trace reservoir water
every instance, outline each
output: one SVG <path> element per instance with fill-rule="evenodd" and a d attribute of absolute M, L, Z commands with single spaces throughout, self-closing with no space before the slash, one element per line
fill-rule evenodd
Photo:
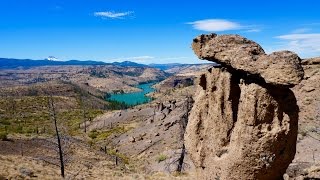
<path fill-rule="evenodd" d="M 151 92 L 154 92 L 154 90 L 152 87 L 155 83 L 156 82 L 151 82 L 153 83 L 140 84 L 136 87 L 138 88 L 142 90 L 143 91 L 129 93 L 117 94 L 111 94 L 111 97 L 109 98 L 108 99 L 126 103 L 128 105 L 134 105 L 146 103 L 151 101 L 152 99 L 145 95 Z"/>

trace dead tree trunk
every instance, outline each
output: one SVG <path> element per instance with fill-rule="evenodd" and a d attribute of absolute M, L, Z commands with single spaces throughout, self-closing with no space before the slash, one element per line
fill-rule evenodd
<path fill-rule="evenodd" d="M 21 156 L 24 156 L 23 148 L 22 141 L 20 143 L 20 148 Z"/>
<path fill-rule="evenodd" d="M 60 165 L 61 175 L 64 179 L 65 175 L 64 170 L 65 170 L 64 168 L 64 164 L 63 153 L 61 145 L 60 137 L 57 124 L 56 113 L 54 104 L 52 94 L 49 98 L 49 106 L 51 119 L 53 120 L 55 128 L 56 135 L 58 146 L 59 153 Z"/>
<path fill-rule="evenodd" d="M 181 173 L 180 172 L 182 171 L 183 167 L 184 160 L 185 154 L 185 150 L 186 152 L 184 142 L 183 145 L 180 157 L 178 163 L 177 172 Z"/>

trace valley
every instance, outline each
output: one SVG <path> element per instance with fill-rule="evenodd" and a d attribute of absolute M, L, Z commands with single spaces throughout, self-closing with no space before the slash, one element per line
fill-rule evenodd
<path fill-rule="evenodd" d="M 48 100 L 52 97 L 55 105 L 59 131 L 62 137 L 66 160 L 65 165 L 66 177 L 70 179 L 95 179 L 103 176 L 107 179 L 195 179 L 195 167 L 188 153 L 182 153 L 184 145 L 183 137 L 188 117 L 196 96 L 200 75 L 207 72 L 215 64 L 200 64 L 198 65 L 176 65 L 162 70 L 150 67 L 124 67 L 111 65 L 53 66 L 44 66 L 21 69 L 9 69 L 1 70 L 0 107 L 0 158 L 2 162 L 0 177 L 41 179 L 52 179 L 60 176 L 54 127 L 51 117 L 51 111 L 48 105 Z M 299 130 L 296 157 L 287 170 L 287 175 L 291 177 L 307 176 L 316 178 L 318 171 L 320 156 L 317 145 L 319 141 L 319 108 L 318 90 L 319 74 L 318 69 L 319 63 L 318 59 L 311 61 L 305 59 L 303 67 L 306 74 L 301 84 L 293 88 L 297 98 L 300 108 Z M 184 154 L 181 172 L 176 174 L 182 154 Z"/>
<path fill-rule="evenodd" d="M 124 66 L 115 65 L 47 66 L 41 66 L 13 69 L 4 69 L 0 71 L 0 138 L 0 149 L 1 161 L 6 162 L 0 167 L 7 170 L 0 173 L 0 177 L 22 178 L 27 177 L 41 178 L 59 177 L 55 138 L 54 124 L 51 119 L 51 112 L 48 102 L 51 96 L 54 103 L 59 130 L 63 138 L 64 147 L 69 152 L 67 157 L 72 159 L 66 162 L 67 178 L 92 178 L 104 174 L 111 177 L 122 178 L 136 176 L 141 178 L 162 176 L 166 177 L 171 176 L 168 172 L 174 172 L 177 164 L 167 165 L 179 158 L 177 154 L 181 147 L 179 138 L 182 132 L 179 121 L 187 112 L 186 103 L 195 90 L 193 83 L 197 73 L 204 71 L 213 65 L 174 65 L 174 69 L 180 66 L 188 71 L 188 74 L 178 73 L 172 73 L 172 68 L 162 70 L 150 67 Z M 9 161 L 20 164 L 17 170 L 11 170 Z M 42 169 L 41 173 L 28 167 L 31 165 Z M 32 172 L 32 176 L 21 173 L 24 169 Z M 101 170 L 89 172 L 99 166 Z M 138 171 L 145 173 L 142 175 L 134 174 Z M 163 145 L 167 150 L 163 153 Z M 21 157 L 18 161 L 17 157 Z"/>

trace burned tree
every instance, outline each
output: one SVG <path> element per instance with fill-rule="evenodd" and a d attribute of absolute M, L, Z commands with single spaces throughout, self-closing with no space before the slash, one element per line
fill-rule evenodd
<path fill-rule="evenodd" d="M 64 164 L 63 149 L 62 151 L 61 141 L 60 137 L 57 123 L 56 112 L 54 104 L 54 101 L 52 95 L 50 95 L 48 99 L 48 105 L 51 119 L 54 123 L 54 125 L 57 141 L 58 145 L 58 149 L 60 164 L 61 176 L 64 177 L 65 177 L 65 173 L 64 171 L 65 169 Z"/>

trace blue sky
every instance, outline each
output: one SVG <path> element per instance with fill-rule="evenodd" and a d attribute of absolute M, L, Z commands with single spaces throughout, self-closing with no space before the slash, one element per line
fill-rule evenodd
<path fill-rule="evenodd" d="M 214 32 L 221 34 L 240 34 L 261 44 L 268 53 L 273 51 L 286 49 L 295 51 L 303 58 L 307 57 L 320 56 L 320 15 L 319 10 L 320 2 L 315 0 L 294 1 L 296 0 L 234 1 L 223 0 L 219 1 L 207 0 L 187 1 L 161 0 L 0 0 L 0 57 L 20 58 L 43 59 L 49 56 L 54 56 L 62 60 L 74 59 L 83 60 L 119 61 L 130 60 L 142 63 L 168 63 L 172 62 L 189 63 L 201 63 L 196 57 L 190 47 L 193 38 L 200 34 Z"/>

